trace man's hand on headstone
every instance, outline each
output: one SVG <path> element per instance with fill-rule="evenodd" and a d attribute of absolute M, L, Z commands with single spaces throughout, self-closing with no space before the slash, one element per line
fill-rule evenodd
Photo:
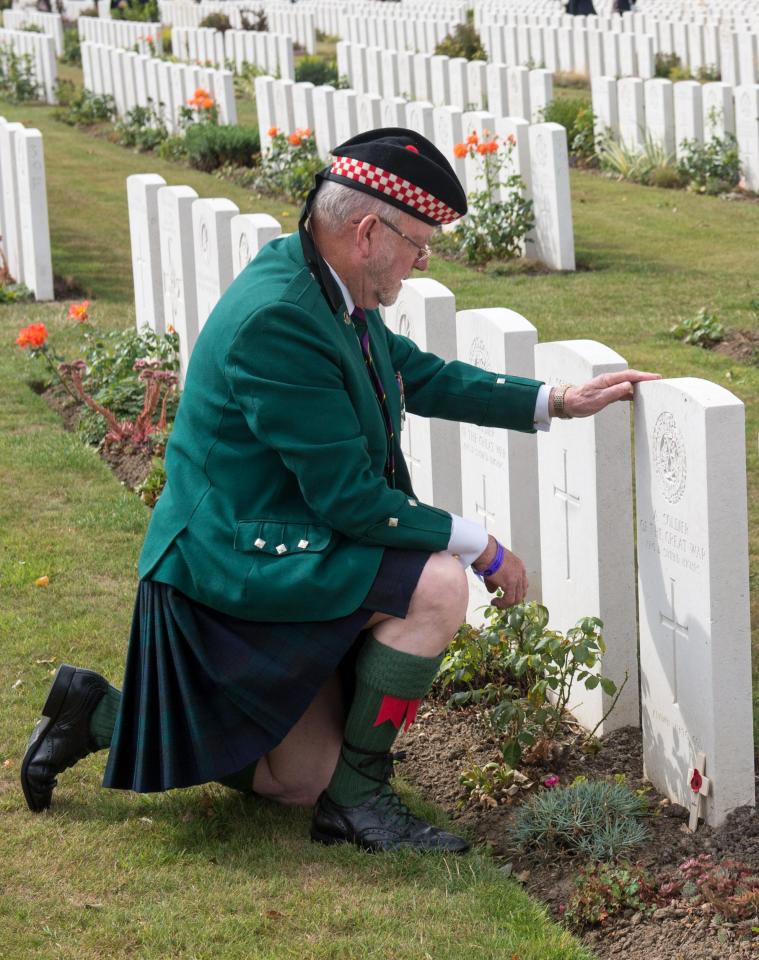
<path fill-rule="evenodd" d="M 613 402 L 621 400 L 632 400 L 634 391 L 634 384 L 641 381 L 661 379 L 659 374 L 628 369 L 620 371 L 601 374 L 581 385 L 568 387 L 564 395 L 564 410 L 569 417 L 578 418 L 590 416 L 600 411 Z"/>
<path fill-rule="evenodd" d="M 524 599 L 528 586 L 528 581 L 524 564 L 519 557 L 510 551 L 506 550 L 503 563 L 493 576 L 484 580 L 487 590 L 492 593 L 500 588 L 503 592 L 503 596 L 494 598 L 492 602 L 493 606 L 504 609 L 519 603 Z"/>

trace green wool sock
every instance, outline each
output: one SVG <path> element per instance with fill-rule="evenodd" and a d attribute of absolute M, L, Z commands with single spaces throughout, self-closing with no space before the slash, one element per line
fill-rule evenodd
<path fill-rule="evenodd" d="M 361 803 L 375 793 L 380 785 L 386 766 L 383 757 L 373 759 L 361 750 L 385 754 L 390 751 L 402 723 L 407 728 L 413 718 L 417 701 L 426 695 L 437 673 L 443 655 L 427 658 L 396 650 L 379 642 L 370 633 L 357 658 L 355 695 L 347 717 L 343 744 L 337 766 L 327 789 L 328 796 L 339 805 L 353 806 Z"/>
<path fill-rule="evenodd" d="M 110 746 L 121 699 L 121 692 L 109 684 L 108 689 L 93 712 L 90 721 L 90 735 L 95 745 L 95 749 L 104 749 Z"/>

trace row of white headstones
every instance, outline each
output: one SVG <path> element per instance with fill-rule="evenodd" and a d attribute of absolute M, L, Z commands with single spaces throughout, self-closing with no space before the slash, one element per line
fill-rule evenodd
<path fill-rule="evenodd" d="M 238 72 L 242 71 L 244 64 L 249 63 L 272 75 L 276 74 L 285 79 L 295 79 L 293 40 L 289 35 L 270 32 L 229 29 L 222 31 L 212 29 L 174 26 L 172 30 L 172 52 L 179 60 L 209 64 L 223 68 L 229 63 L 234 63 Z"/>
<path fill-rule="evenodd" d="M 672 155 L 681 156 L 686 150 L 685 141 L 694 141 L 699 144 L 730 133 L 736 137 L 741 168 L 747 189 L 759 192 L 759 83 L 736 87 L 720 82 L 701 84 L 694 81 L 672 82 L 661 77 L 644 81 L 638 78 L 622 78 L 596 77 L 592 82 L 592 98 L 596 135 L 603 136 L 608 130 L 629 149 L 642 152 L 647 140 L 659 145 Z"/>
<path fill-rule="evenodd" d="M 57 64 L 54 40 L 52 36 L 24 30 L 14 30 L 2 28 L 0 32 L 0 58 L 7 59 L 6 53 L 19 58 L 28 58 L 31 77 L 38 88 L 41 99 L 48 103 L 56 103 Z M 4 64 L 3 72 L 7 72 L 7 68 Z"/>
<path fill-rule="evenodd" d="M 3 26 L 8 29 L 19 30 L 32 26 L 53 37 L 55 46 L 56 56 L 60 57 L 63 53 L 63 17 L 59 14 L 41 12 L 34 9 L 9 9 L 2 12 Z"/>
<path fill-rule="evenodd" d="M 235 124 L 237 120 L 233 81 L 233 74 L 229 71 L 171 62 L 154 57 L 127 51 L 121 48 L 82 42 L 81 47 L 84 89 L 97 96 L 112 96 L 118 114 L 123 115 L 137 106 L 144 107 L 152 106 L 163 118 L 170 132 L 181 129 L 183 112 L 199 87 L 210 93 L 218 109 L 218 123 L 222 125 Z"/>
<path fill-rule="evenodd" d="M 40 131 L 0 117 L 0 247 L 8 273 L 17 283 L 22 283 L 32 291 L 36 300 L 53 300 L 53 282 L 44 161 L 43 141 Z"/>
<path fill-rule="evenodd" d="M 338 75 L 347 78 L 352 89 L 359 93 L 374 94 L 388 100 L 400 95 L 408 100 L 427 101 L 436 106 L 448 105 L 467 111 L 487 109 L 496 117 L 508 116 L 519 117 L 535 123 L 542 120 L 545 109 L 553 99 L 553 77 L 550 71 L 519 66 L 508 67 L 504 62 L 486 63 L 482 61 L 372 47 L 341 40 L 336 47 Z"/>
<path fill-rule="evenodd" d="M 525 253 L 558 270 L 575 270 L 575 260 L 566 129 L 555 123 L 530 124 L 519 117 L 498 117 L 483 111 L 463 112 L 457 107 L 435 107 L 429 102 L 408 102 L 400 97 L 385 99 L 369 94 L 358 94 L 352 90 L 336 90 L 329 85 L 319 86 L 258 76 L 255 81 L 256 99 L 262 150 L 270 148 L 268 130 L 274 127 L 286 133 L 300 127 L 308 127 L 314 131 L 318 153 L 326 160 L 335 147 L 361 132 L 381 127 L 402 127 L 414 129 L 432 141 L 451 164 L 468 193 L 482 188 L 479 157 L 455 157 L 454 146 L 474 131 L 482 138 L 498 135 L 502 144 L 513 136 L 515 146 L 511 156 L 513 171 L 523 178 L 526 196 L 532 199 L 535 228 L 527 237 Z"/>
<path fill-rule="evenodd" d="M 530 597 L 542 599 L 550 611 L 552 628 L 566 630 L 584 615 L 602 618 L 607 649 L 600 670 L 623 688 L 614 710 L 602 688 L 574 690 L 571 709 L 587 728 L 643 723 L 645 772 L 657 788 L 677 802 L 690 805 L 690 770 L 697 765 L 711 789 L 705 803 L 706 820 L 717 825 L 737 806 L 754 802 L 745 459 L 743 403 L 720 386 L 692 378 L 651 383 L 638 388 L 635 402 L 634 489 L 629 407 L 618 403 L 590 420 L 553 422 L 550 431 L 534 436 L 407 415 L 400 442 L 419 498 L 478 521 L 524 559 L 530 580 Z M 161 331 L 171 325 L 179 334 L 183 371 L 203 323 L 227 287 L 265 243 L 280 235 L 280 225 L 267 215 L 242 215 L 229 199 L 200 199 L 189 186 L 170 186 L 158 175 L 136 175 L 127 179 L 137 322 Z M 454 294 L 427 278 L 406 282 L 396 304 L 384 311 L 387 325 L 447 360 L 457 359 L 506 374 L 535 377 L 548 383 L 577 382 L 628 366 L 624 358 L 599 342 L 582 340 L 539 344 L 537 330 L 524 318 L 508 309 L 456 310 Z M 473 577 L 469 620 L 480 623 L 488 596 Z M 633 514 L 634 502 L 637 515 L 637 601 Z"/>
<path fill-rule="evenodd" d="M 79 39 L 83 41 L 131 50 L 143 54 L 161 54 L 163 49 L 162 29 L 160 22 L 135 22 L 87 17 L 80 17 L 77 22 Z"/>
<path fill-rule="evenodd" d="M 749 30 L 729 30 L 714 23 L 663 20 L 638 14 L 613 19 L 611 25 L 605 25 L 603 18 L 553 17 L 511 14 L 505 16 L 487 15 L 479 27 L 491 60 L 502 55 L 508 63 L 542 63 L 549 68 L 599 75 L 651 77 L 656 54 L 673 54 L 694 73 L 703 68 L 717 69 L 726 83 L 755 83 L 759 77 L 757 50 L 759 21 Z M 553 21 L 549 24 L 534 21 Z"/>
<path fill-rule="evenodd" d="M 209 14 L 222 13 L 228 17 L 233 29 L 243 29 L 243 15 L 251 19 L 252 8 L 249 0 L 223 0 L 223 2 L 185 2 L 185 0 L 160 0 L 159 7 L 162 23 L 175 27 L 196 28 Z M 316 26 L 313 12 L 297 9 L 304 5 L 298 2 L 298 8 L 294 9 L 292 4 L 273 4 L 269 2 L 258 2 L 254 9 L 263 9 L 267 16 L 268 29 L 274 33 L 290 35 L 309 54 L 316 53 Z"/>

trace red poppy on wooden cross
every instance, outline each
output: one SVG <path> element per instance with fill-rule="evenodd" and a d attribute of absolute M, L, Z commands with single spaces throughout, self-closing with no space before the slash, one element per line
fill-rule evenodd
<path fill-rule="evenodd" d="M 690 815 L 688 827 L 691 832 L 695 832 L 698 826 L 698 820 L 702 813 L 702 801 L 709 794 L 711 787 L 711 780 L 705 776 L 706 756 L 703 752 L 696 755 L 695 765 L 688 773 L 688 785 L 691 792 Z"/>
<path fill-rule="evenodd" d="M 376 727 L 389 720 L 398 731 L 405 718 L 404 731 L 407 731 L 415 719 L 421 699 L 404 699 L 385 694 L 373 726 Z"/>

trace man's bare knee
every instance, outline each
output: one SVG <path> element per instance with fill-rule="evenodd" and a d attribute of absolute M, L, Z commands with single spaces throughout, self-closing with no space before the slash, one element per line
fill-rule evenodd
<path fill-rule="evenodd" d="M 468 599 L 468 586 L 465 572 L 458 560 L 445 552 L 431 555 L 422 572 L 412 598 L 407 619 L 411 618 L 432 619 L 441 625 L 450 625 L 452 635 L 465 618 Z"/>

